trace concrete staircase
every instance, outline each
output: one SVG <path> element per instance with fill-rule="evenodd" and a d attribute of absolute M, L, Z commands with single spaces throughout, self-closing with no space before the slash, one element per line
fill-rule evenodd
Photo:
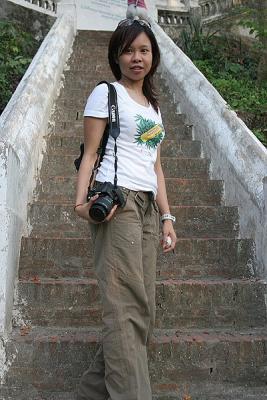
<path fill-rule="evenodd" d="M 192 140 L 192 127 L 185 125 L 185 116 L 178 114 L 162 81 L 157 77 L 161 95 L 161 107 L 167 135 L 162 147 L 162 158 L 172 213 L 178 218 L 176 226 L 178 241 L 175 255 L 162 255 L 159 250 L 157 270 L 157 314 L 155 334 L 149 349 L 151 379 L 155 399 L 162 400 L 238 400 L 245 399 L 260 400 L 267 399 L 267 342 L 265 298 L 266 286 L 254 276 L 255 261 L 252 240 L 239 238 L 238 208 L 225 206 L 223 202 L 223 181 L 209 180 L 209 160 L 201 158 L 201 143 Z M 99 293 L 92 265 L 92 248 L 87 224 L 73 214 L 76 175 L 73 163 L 82 139 L 82 114 L 86 98 L 97 82 L 104 79 L 112 81 L 112 76 L 106 63 L 109 32 L 80 32 L 77 37 L 62 91 L 56 105 L 54 133 L 47 138 L 47 151 L 45 155 L 35 202 L 29 206 L 29 219 L 32 226 L 31 236 L 22 239 L 17 297 L 14 312 L 14 329 L 6 347 L 11 366 L 0 398 L 7 400 L 66 400 L 75 399 L 74 391 L 79 378 L 90 363 L 100 338 L 101 307 Z"/>

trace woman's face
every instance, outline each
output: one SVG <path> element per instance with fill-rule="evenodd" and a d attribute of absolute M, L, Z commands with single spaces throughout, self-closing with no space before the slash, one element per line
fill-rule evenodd
<path fill-rule="evenodd" d="M 150 40 L 146 34 L 142 31 L 131 44 L 129 48 L 126 48 L 124 52 L 119 56 L 119 66 L 121 71 L 122 77 L 132 81 L 136 81 L 143 80 L 145 76 L 149 73 L 152 65 L 152 49 Z"/>

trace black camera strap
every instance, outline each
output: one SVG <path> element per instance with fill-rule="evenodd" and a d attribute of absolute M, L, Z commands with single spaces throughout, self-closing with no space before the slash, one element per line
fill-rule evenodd
<path fill-rule="evenodd" d="M 114 139 L 114 172 L 115 170 L 114 177 L 114 187 L 116 190 L 117 186 L 117 166 L 118 162 L 117 151 L 117 143 L 116 141 L 120 133 L 120 125 L 118 108 L 117 97 L 117 93 L 115 87 L 111 84 L 105 81 L 103 81 L 99 83 L 106 83 L 108 86 L 108 99 L 109 117 L 108 132 L 110 136 Z M 102 157 L 103 159 L 104 154 L 104 152 Z M 104 151 L 105 153 L 105 148 Z"/>
<path fill-rule="evenodd" d="M 97 84 L 99 85 L 105 83 L 108 87 L 108 110 L 109 114 L 108 119 L 108 123 L 104 132 L 102 140 L 97 152 L 98 156 L 95 162 L 93 170 L 89 182 L 89 189 L 90 189 L 95 177 L 97 169 L 102 161 L 104 156 L 107 142 L 110 135 L 114 140 L 114 158 L 115 156 L 114 167 L 115 172 L 114 179 L 114 187 L 117 188 L 117 166 L 118 162 L 117 151 L 117 145 L 116 141 L 120 133 L 120 127 L 118 107 L 117 100 L 117 93 L 115 87 L 107 81 L 102 81 Z M 79 158 L 75 159 L 74 164 L 78 172 L 80 165 L 84 152 L 84 142 L 80 146 L 80 154 Z"/>

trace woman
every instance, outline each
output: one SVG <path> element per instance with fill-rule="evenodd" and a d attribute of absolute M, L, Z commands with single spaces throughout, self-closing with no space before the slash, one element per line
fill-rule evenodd
<path fill-rule="evenodd" d="M 111 38 L 109 46 L 109 63 L 116 80 L 114 84 L 117 92 L 120 122 L 120 135 L 117 140 L 118 152 L 118 184 L 122 191 L 126 202 L 124 207 L 114 206 L 103 223 L 98 224 L 89 217 L 89 211 L 97 196 L 86 202 L 87 186 L 96 157 L 96 153 L 107 122 L 108 110 L 108 85 L 102 84 L 96 87 L 88 99 L 84 114 L 85 140 L 85 152 L 79 169 L 75 210 L 78 215 L 90 222 L 94 247 L 94 262 L 100 290 L 103 308 L 102 320 L 104 325 L 102 343 L 90 368 L 81 379 L 78 391 L 78 398 L 90 400 L 152 400 L 147 361 L 147 344 L 153 328 L 155 317 L 155 287 L 159 221 L 158 211 L 161 215 L 163 239 L 162 244 L 163 252 L 174 250 L 176 239 L 166 193 L 165 183 L 160 160 L 160 144 L 164 136 L 164 131 L 153 84 L 153 78 L 160 61 L 159 47 L 148 23 L 141 20 L 123 20 L 118 26 Z M 101 182 L 114 182 L 114 140 L 109 136 L 104 157 L 96 177 L 97 185 L 101 186 Z"/>

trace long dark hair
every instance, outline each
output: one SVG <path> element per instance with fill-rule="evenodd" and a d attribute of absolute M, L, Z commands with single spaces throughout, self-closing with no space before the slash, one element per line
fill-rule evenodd
<path fill-rule="evenodd" d="M 144 32 L 148 37 L 151 43 L 152 51 L 152 65 L 149 73 L 145 76 L 143 84 L 143 93 L 147 99 L 152 105 L 156 112 L 158 112 L 158 104 L 157 95 L 153 81 L 153 77 L 155 73 L 160 62 L 160 52 L 157 41 L 152 31 L 149 27 L 145 25 L 141 25 L 138 21 L 133 21 L 133 23 L 129 25 L 125 24 L 119 25 L 112 35 L 109 43 L 108 56 L 110 67 L 116 79 L 119 80 L 121 79 L 121 71 L 118 63 L 118 59 L 121 54 L 127 49 L 140 33 Z"/>

